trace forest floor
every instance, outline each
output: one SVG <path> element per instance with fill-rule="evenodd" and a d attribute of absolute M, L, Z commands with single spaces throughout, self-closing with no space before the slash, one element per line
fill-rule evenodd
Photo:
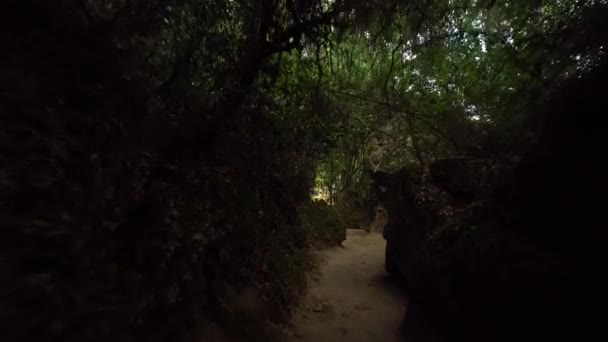
<path fill-rule="evenodd" d="M 380 234 L 366 232 L 358 230 L 349 230 L 343 246 L 319 252 L 321 263 L 319 270 L 313 276 L 313 281 L 306 297 L 295 314 L 289 340 L 295 342 L 365 341 L 382 342 L 402 341 L 401 332 L 401 325 L 404 316 L 405 298 L 396 285 L 391 282 L 384 269 L 384 253 L 386 242 Z"/>

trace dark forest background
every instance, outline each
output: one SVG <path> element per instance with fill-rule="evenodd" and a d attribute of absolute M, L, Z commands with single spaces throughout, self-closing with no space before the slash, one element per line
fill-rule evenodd
<path fill-rule="evenodd" d="M 345 228 L 367 227 L 379 211 L 386 210 L 387 268 L 403 282 L 410 301 L 405 323 L 409 341 L 581 340 L 599 330 L 602 260 L 605 194 L 608 187 L 605 154 L 608 6 L 605 1 L 579 0 L 204 0 L 5 0 L 0 7 L 0 323 L 5 341 L 206 341 L 221 335 L 243 340 L 276 340 L 305 286 L 306 273 L 314 266 L 308 250 L 338 244 L 345 238 Z"/>

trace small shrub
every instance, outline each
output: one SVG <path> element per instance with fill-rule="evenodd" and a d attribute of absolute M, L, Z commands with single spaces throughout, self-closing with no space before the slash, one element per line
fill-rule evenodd
<path fill-rule="evenodd" d="M 337 208 L 328 204 L 324 201 L 314 201 L 303 206 L 300 211 L 303 227 L 309 234 L 309 241 L 313 246 L 320 247 L 327 247 L 341 244 L 346 238 L 346 232 L 347 226 Z"/>

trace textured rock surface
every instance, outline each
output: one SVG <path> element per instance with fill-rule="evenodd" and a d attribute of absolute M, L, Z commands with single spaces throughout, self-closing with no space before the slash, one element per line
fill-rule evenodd
<path fill-rule="evenodd" d="M 602 200 L 608 190 L 608 169 L 599 156 L 606 145 L 602 138 L 608 104 L 605 94 L 608 68 L 604 67 L 580 79 L 567 82 L 545 107 L 543 132 L 505 183 L 491 194 L 484 192 L 485 185 L 477 186 L 469 180 L 490 179 L 476 176 L 459 161 L 438 162 L 432 169 L 433 180 L 448 196 L 451 214 L 442 218 L 435 205 L 423 206 L 417 200 L 423 187 L 414 187 L 406 174 L 382 175 L 383 185 L 391 191 L 382 200 L 388 200 L 389 220 L 385 235 L 388 240 L 387 261 L 392 271 L 406 279 L 409 299 L 405 328 L 408 341 L 494 341 L 533 340 L 569 341 L 586 339 L 597 333 L 600 326 L 596 313 L 603 291 L 597 270 L 601 269 L 602 246 L 606 244 Z M 489 169 L 484 167 L 477 170 L 483 174 Z"/>

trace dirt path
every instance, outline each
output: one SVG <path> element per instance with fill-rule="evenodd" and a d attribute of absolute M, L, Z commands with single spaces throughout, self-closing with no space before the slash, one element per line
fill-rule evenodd
<path fill-rule="evenodd" d="M 291 341 L 310 341 L 314 342 L 353 341 L 390 342 L 403 340 L 400 335 L 400 325 L 403 318 L 405 300 L 398 290 L 389 280 L 384 270 L 384 254 L 385 242 L 381 235 L 373 233 L 368 234 L 362 231 L 348 230 L 347 239 L 342 246 L 321 253 L 323 262 L 316 280 L 312 285 L 308 295 L 294 318 Z"/>

